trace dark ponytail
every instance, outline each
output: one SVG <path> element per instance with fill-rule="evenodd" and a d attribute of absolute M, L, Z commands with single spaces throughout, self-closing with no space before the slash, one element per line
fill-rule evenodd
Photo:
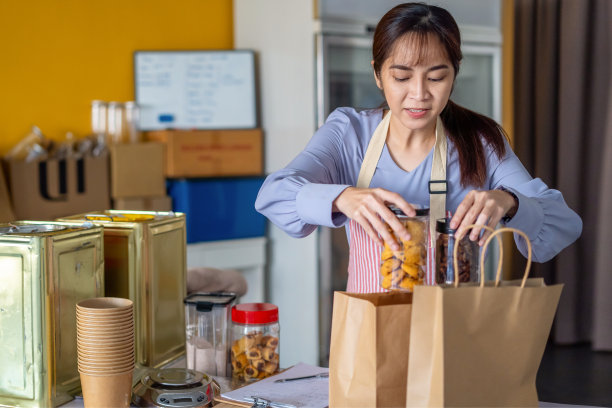
<path fill-rule="evenodd" d="M 449 100 L 440 116 L 450 139 L 456 147 L 461 171 L 461 184 L 465 186 L 472 185 L 478 187 L 483 187 L 486 180 L 486 160 L 483 142 L 489 145 L 501 161 L 505 153 L 505 147 L 504 138 L 508 138 L 502 127 L 492 119 L 463 107 Z"/>
<path fill-rule="evenodd" d="M 420 55 L 424 57 L 428 34 L 434 34 L 439 38 L 444 47 L 457 75 L 462 57 L 460 45 L 461 41 L 459 29 L 454 19 L 449 12 L 442 8 L 421 3 L 404 3 L 393 8 L 382 17 L 375 30 L 373 44 L 373 64 L 376 75 L 380 77 L 380 73 L 383 63 L 390 55 L 396 41 L 409 33 L 416 35 L 415 44 L 420 47 Z M 460 106 L 449 100 L 440 116 L 450 139 L 457 149 L 461 173 L 461 185 L 468 186 L 483 187 L 486 179 L 486 157 L 483 143 L 490 146 L 500 160 L 505 154 L 505 142 L 506 134 L 501 126 L 492 119 Z"/>

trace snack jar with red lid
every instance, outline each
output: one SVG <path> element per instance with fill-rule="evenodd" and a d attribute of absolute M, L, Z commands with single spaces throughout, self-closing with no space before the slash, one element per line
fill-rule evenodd
<path fill-rule="evenodd" d="M 279 360 L 280 328 L 278 320 L 278 306 L 268 303 L 246 303 L 236 305 L 232 308 L 231 317 L 232 322 L 231 337 L 231 354 L 232 376 L 243 381 L 252 381 L 265 378 L 278 372 Z"/>

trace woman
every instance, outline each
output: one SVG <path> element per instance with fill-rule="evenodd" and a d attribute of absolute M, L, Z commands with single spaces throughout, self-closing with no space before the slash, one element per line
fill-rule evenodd
<path fill-rule="evenodd" d="M 384 240 L 394 250 L 400 248 L 394 237 L 409 239 L 409 234 L 387 206 L 394 205 L 410 216 L 415 215 L 415 207 L 431 207 L 432 217 L 443 217 L 445 209 L 453 213 L 451 225 L 459 239 L 466 235 L 470 224 L 494 227 L 500 222 L 523 231 L 529 236 L 535 261 L 544 263 L 580 236 L 582 225 L 580 218 L 566 205 L 560 192 L 549 188 L 540 180 L 531 177 L 511 150 L 503 130 L 495 121 L 459 106 L 449 100 L 462 58 L 460 32 L 452 16 L 442 8 L 419 3 L 407 3 L 394 7 L 380 21 L 374 34 L 372 63 L 375 81 L 385 97 L 389 109 L 374 109 L 359 112 L 351 108 L 337 108 L 313 137 L 307 146 L 287 167 L 268 176 L 261 189 L 255 204 L 255 208 L 291 236 L 304 238 L 320 225 L 335 227 L 346 225 L 350 248 L 348 292 L 374 292 L 383 290 L 377 285 L 381 246 Z M 473 227 L 468 238 L 483 244 L 489 233 Z M 515 236 L 520 252 L 526 255 L 526 245 L 521 237 Z"/>

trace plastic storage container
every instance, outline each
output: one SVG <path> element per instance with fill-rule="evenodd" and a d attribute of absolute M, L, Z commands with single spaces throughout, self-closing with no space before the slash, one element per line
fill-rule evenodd
<path fill-rule="evenodd" d="M 429 209 L 417 209 L 415 217 L 408 217 L 398 208 L 392 206 L 390 208 L 407 229 L 411 237 L 409 241 L 397 240 L 401 243 L 399 251 L 394 251 L 385 243 L 381 255 L 380 282 L 381 287 L 389 290 L 412 291 L 414 286 L 423 284 L 426 273 L 429 215 Z"/>
<path fill-rule="evenodd" d="M 436 284 L 452 284 L 455 280 L 455 268 L 453 258 L 454 247 L 458 244 L 457 253 L 457 265 L 460 282 L 469 282 L 478 281 L 478 267 L 479 247 L 477 242 L 469 240 L 468 234 L 458 242 L 455 238 L 455 230 L 450 228 L 450 218 L 445 218 L 436 220 L 436 265 L 435 278 Z"/>
<path fill-rule="evenodd" d="M 126 135 L 126 126 L 125 108 L 123 103 L 112 101 L 107 104 L 107 135 L 109 144 L 118 143 L 124 143 Z"/>
<path fill-rule="evenodd" d="M 187 368 L 212 376 L 219 376 L 226 377 L 229 373 L 229 326 L 231 308 L 237 296 L 232 293 L 196 293 L 185 297 L 186 339 L 186 358 Z"/>
<path fill-rule="evenodd" d="M 245 381 L 250 381 L 265 378 L 277 372 L 279 363 L 280 329 L 278 318 L 278 307 L 269 303 L 247 303 L 237 305 L 232 308 L 231 353 L 232 377 Z"/>

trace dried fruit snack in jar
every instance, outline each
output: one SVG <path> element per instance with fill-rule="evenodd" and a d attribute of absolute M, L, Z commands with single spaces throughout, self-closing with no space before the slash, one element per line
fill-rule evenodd
<path fill-rule="evenodd" d="M 240 338 L 232 343 L 231 352 L 232 376 L 242 381 L 245 381 L 265 378 L 272 375 L 278 371 L 279 357 L 277 352 L 278 338 L 273 336 L 265 335 L 261 332 L 253 331 Z"/>
<path fill-rule="evenodd" d="M 381 254 L 380 283 L 381 287 L 391 290 L 398 290 L 411 291 L 415 285 L 420 285 L 424 282 L 427 251 L 427 222 L 416 219 L 404 219 L 403 222 L 410 235 L 410 240 L 399 240 L 401 247 L 399 251 L 394 251 L 385 243 Z M 393 233 L 394 239 L 397 239 Z"/>

